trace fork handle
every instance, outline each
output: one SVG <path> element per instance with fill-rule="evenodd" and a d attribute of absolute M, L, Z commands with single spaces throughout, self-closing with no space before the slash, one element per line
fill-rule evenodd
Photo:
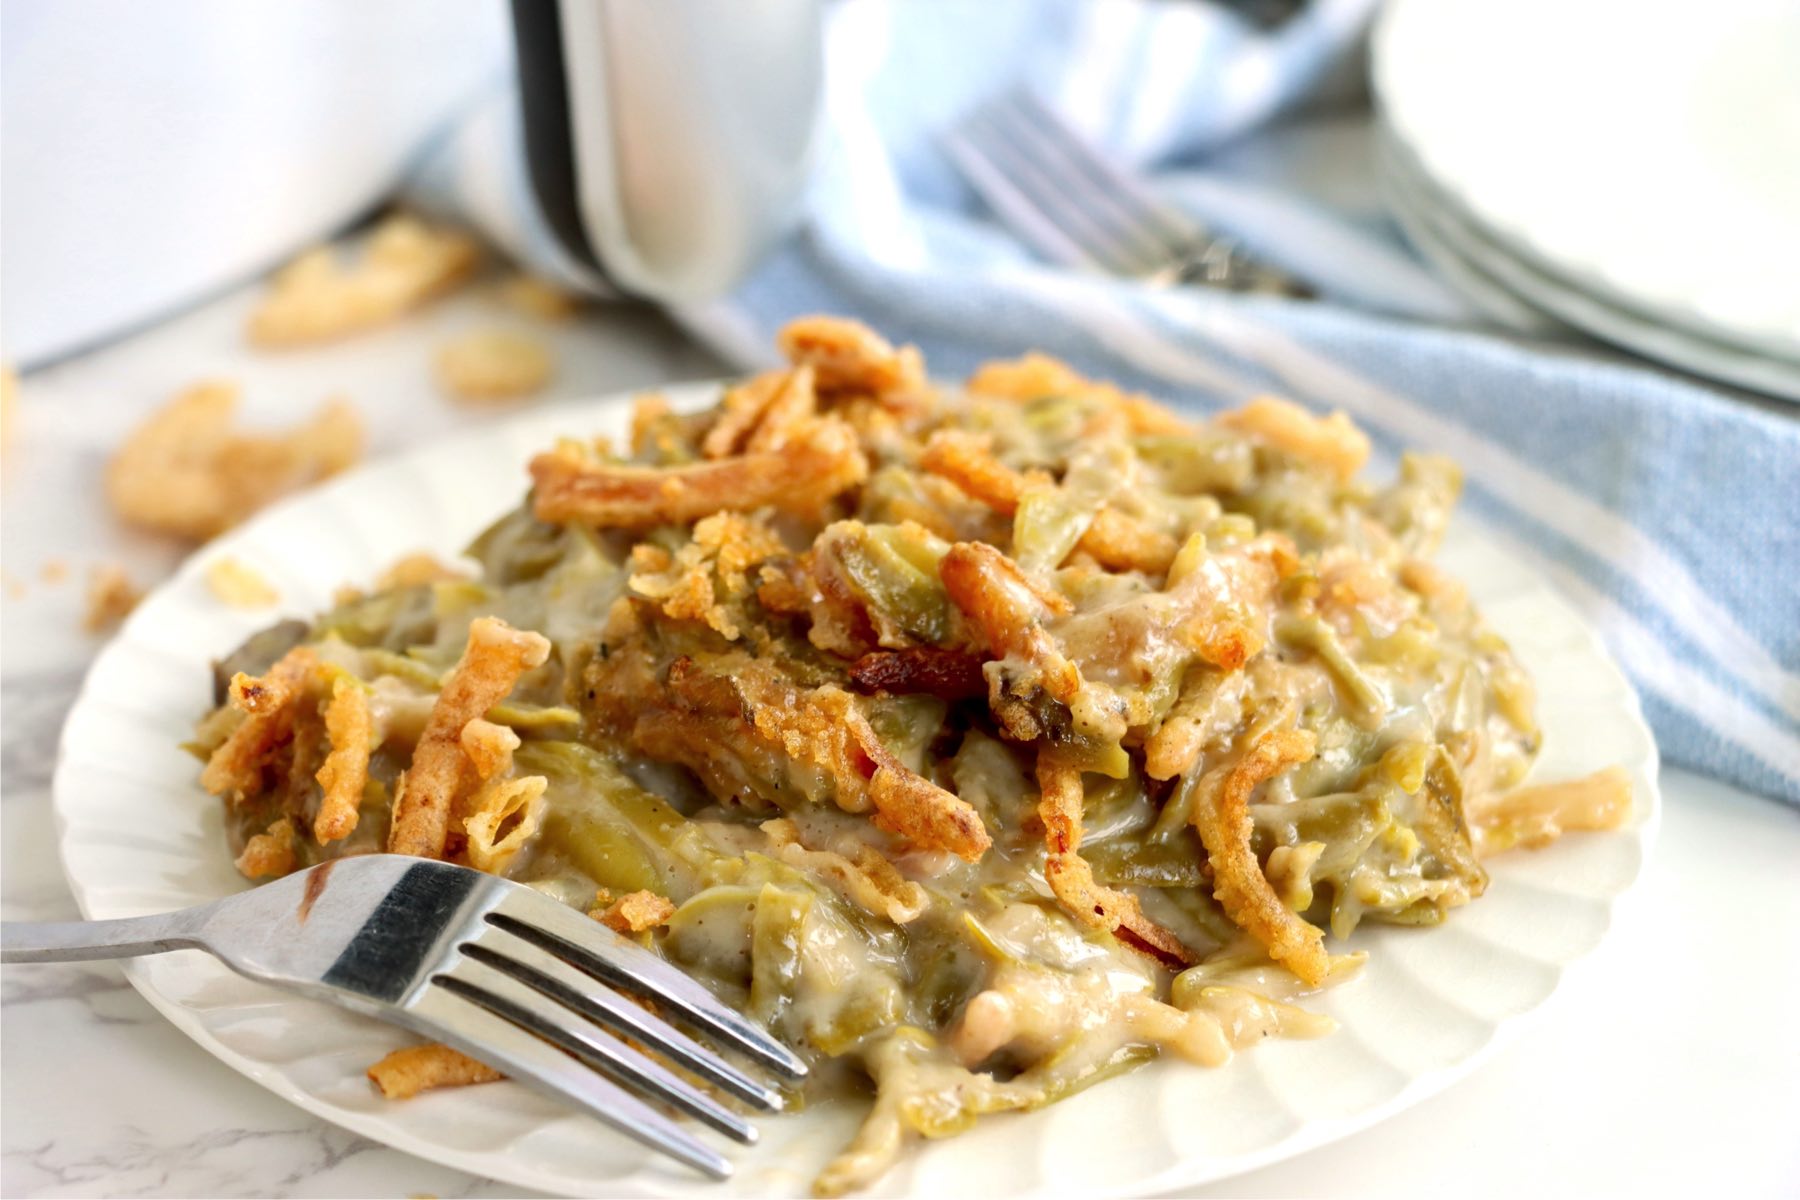
<path fill-rule="evenodd" d="M 197 924 L 186 910 L 134 918 L 70 922 L 0 922 L 0 963 L 59 962 L 133 957 L 201 946 Z"/>

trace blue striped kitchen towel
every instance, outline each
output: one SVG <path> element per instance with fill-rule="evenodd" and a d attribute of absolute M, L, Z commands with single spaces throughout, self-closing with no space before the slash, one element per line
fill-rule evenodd
<path fill-rule="evenodd" d="M 1638 686 L 1666 759 L 1800 804 L 1800 424 L 1788 414 L 1592 350 L 1505 338 L 1481 329 L 1473 312 L 1405 250 L 1374 196 L 1366 114 L 1353 95 L 1372 0 L 1315 0 L 1270 32 L 1205 2 L 847 2 L 832 9 L 827 31 L 829 143 L 803 228 L 729 297 L 675 315 L 744 367 L 764 363 L 777 328 L 806 312 L 857 314 L 891 338 L 917 343 L 937 370 L 958 374 L 986 358 L 1042 347 L 1084 370 L 1180 402 L 1215 408 L 1267 389 L 1353 415 L 1388 454 L 1410 445 L 1448 452 L 1466 467 L 1469 507 L 1592 618 Z M 1203 216 L 1319 284 L 1327 299 L 1314 303 L 1147 289 L 1045 267 L 990 220 L 940 149 L 939 132 L 991 93 L 1029 84 L 1083 130 Z M 519 256 L 560 275 L 558 257 L 526 200 L 510 97 L 500 93 L 420 170 L 414 193 L 462 209 Z"/>

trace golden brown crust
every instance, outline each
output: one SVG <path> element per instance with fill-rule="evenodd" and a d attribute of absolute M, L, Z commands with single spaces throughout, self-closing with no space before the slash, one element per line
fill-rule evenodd
<path fill-rule="evenodd" d="M 500 1080 L 503 1075 L 482 1063 L 442 1044 L 429 1043 L 394 1051 L 367 1069 L 367 1076 L 387 1100 L 409 1099 L 427 1089 L 469 1085 Z"/>
<path fill-rule="evenodd" d="M 616 932 L 625 935 L 639 934 L 665 924 L 675 911 L 675 906 L 669 899 L 647 890 L 639 890 L 621 896 L 594 914 L 597 920 Z"/>
<path fill-rule="evenodd" d="M 551 646 L 541 634 L 515 630 L 497 618 L 483 617 L 472 623 L 463 656 L 442 687 L 408 768 L 397 787 L 388 847 L 390 852 L 437 858 L 443 857 L 452 809 L 473 768 L 459 741 L 463 728 L 505 698 L 525 672 L 546 662 Z"/>
<path fill-rule="evenodd" d="M 354 680 L 342 676 L 335 681 L 324 715 L 325 729 L 332 749 L 315 775 L 323 793 L 313 827 L 314 839 L 322 844 L 349 836 L 356 829 L 360 806 L 369 775 L 369 765 L 374 746 L 373 721 L 366 691 Z"/>
<path fill-rule="evenodd" d="M 926 383 L 922 361 L 915 347 L 896 348 L 861 322 L 833 316 L 809 316 L 790 321 L 778 334 L 777 347 L 790 362 L 814 368 L 817 391 L 828 394 L 847 393 L 867 395 L 883 400 L 922 391 Z"/>
<path fill-rule="evenodd" d="M 258 679 L 240 673 L 232 679 L 228 695 L 230 705 L 246 716 L 213 752 L 201 774 L 201 785 L 210 793 L 239 799 L 259 794 L 264 788 L 263 769 L 293 734 L 294 711 L 317 667 L 317 658 L 311 650 L 302 646 L 289 651 Z"/>
<path fill-rule="evenodd" d="M 265 347 L 285 347 L 328 341 L 385 324 L 455 287 L 471 274 L 480 256 L 474 239 L 459 231 L 431 227 L 405 214 L 389 217 L 371 234 L 356 262 L 345 265 L 332 247 L 318 247 L 300 256 L 276 274 L 264 299 L 251 316 L 247 332 L 252 343 Z"/>
<path fill-rule="evenodd" d="M 1039 752 L 1037 769 L 1040 797 L 1037 813 L 1044 827 L 1046 847 L 1045 878 L 1053 893 L 1072 917 L 1088 927 L 1108 930 L 1132 947 L 1169 966 L 1188 966 L 1198 959 L 1175 935 L 1146 917 L 1136 896 L 1097 884 L 1089 864 L 1078 854 L 1083 835 L 1084 792 L 1080 768 L 1059 760 L 1051 749 Z"/>
<path fill-rule="evenodd" d="M 1248 806 L 1255 787 L 1292 765 L 1312 759 L 1316 742 L 1311 731 L 1280 728 L 1264 734 L 1239 758 L 1214 768 L 1200 779 L 1191 819 L 1206 850 L 1214 881 L 1214 895 L 1230 919 L 1265 946 L 1271 956 L 1309 984 L 1321 984 L 1330 968 L 1322 932 L 1283 904 L 1257 862 L 1251 843 L 1253 828 Z"/>
<path fill-rule="evenodd" d="M 661 524 L 691 522 L 723 510 L 748 511 L 766 506 L 811 513 L 838 494 L 864 481 L 868 463 L 850 427 L 830 417 L 816 420 L 783 449 L 676 467 L 643 467 L 587 461 L 566 447 L 535 457 L 530 467 L 535 486 L 534 513 L 541 520 L 556 522 L 578 521 L 605 527 L 646 528 Z"/>
<path fill-rule="evenodd" d="M 1251 435 L 1284 452 L 1325 466 L 1343 480 L 1351 479 L 1365 464 L 1370 452 L 1370 441 L 1341 410 L 1321 419 L 1293 402 L 1273 396 L 1257 396 L 1239 408 L 1220 415 L 1216 420 L 1222 427 Z"/>
<path fill-rule="evenodd" d="M 236 867 L 246 878 L 257 879 L 283 876 L 292 872 L 297 864 L 297 840 L 293 822 L 284 815 L 271 823 L 264 832 L 250 837 L 236 861 Z"/>

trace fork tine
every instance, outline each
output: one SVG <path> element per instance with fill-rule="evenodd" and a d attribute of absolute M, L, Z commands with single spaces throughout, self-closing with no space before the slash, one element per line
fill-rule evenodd
<path fill-rule="evenodd" d="M 743 1144 L 754 1144 L 757 1131 L 744 1118 L 649 1057 L 600 1029 L 519 979 L 474 958 L 467 958 L 433 977 L 431 982 L 539 1035 L 620 1084 L 684 1112 Z"/>
<path fill-rule="evenodd" d="M 1166 238 L 1167 224 L 1136 187 L 1129 198 L 1114 190 L 1114 184 L 1089 148 L 1053 114 L 1028 98 L 1030 93 L 1014 92 L 990 102 L 984 111 L 1001 141 L 1011 148 L 1016 160 L 1030 164 L 1042 183 L 1062 204 L 1083 214 L 1085 221 L 1119 248 L 1117 253 L 1130 261 L 1134 273 L 1147 273 L 1164 264 L 1182 249 L 1183 241 Z"/>
<path fill-rule="evenodd" d="M 410 1005 L 395 1012 L 397 1017 L 417 1031 L 484 1062 L 521 1083 L 557 1101 L 574 1106 L 654 1150 L 669 1155 L 718 1180 L 731 1176 L 731 1162 L 645 1103 L 510 1020 L 440 987 L 426 987 Z"/>
<path fill-rule="evenodd" d="M 1115 274 L 1136 274 L 1144 270 L 1146 265 L 1123 253 L 1115 238 L 1094 222 L 1089 214 L 1071 202 L 1064 190 L 1000 131 L 995 128 L 994 114 L 987 108 L 978 111 L 945 136 L 944 146 L 974 187 L 1005 221 L 1022 231 L 1043 252 L 1068 265 L 1092 268 Z"/>
<path fill-rule="evenodd" d="M 1018 129 L 1027 132 L 1035 149 L 1061 165 L 1065 174 L 1086 180 L 1096 201 L 1118 213 L 1127 225 L 1159 240 L 1161 251 L 1166 257 L 1212 235 L 1203 225 L 1148 191 L 1141 182 L 1101 155 L 1032 91 L 1020 88 L 995 103 L 1016 115 Z"/>
<path fill-rule="evenodd" d="M 749 1020 L 722 1003 L 704 987 L 652 953 L 628 941 L 597 922 L 553 900 L 527 890 L 511 889 L 486 920 L 532 943 L 618 989 L 645 996 L 667 1006 L 667 1014 L 739 1050 L 791 1080 L 804 1078 L 808 1067 L 798 1055 Z"/>
<path fill-rule="evenodd" d="M 620 1035 L 632 1038 L 738 1099 L 771 1112 L 782 1107 L 778 1093 L 737 1070 L 653 1014 L 533 944 L 497 927 L 489 927 L 476 942 L 463 945 L 462 953 L 516 979 Z"/>

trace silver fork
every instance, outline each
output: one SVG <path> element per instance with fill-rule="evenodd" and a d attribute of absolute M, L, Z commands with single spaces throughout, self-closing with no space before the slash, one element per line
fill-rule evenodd
<path fill-rule="evenodd" d="M 239 895 L 180 911 L 130 919 L 64 923 L 6 923 L 0 927 L 0 962 L 23 963 L 140 956 L 185 948 L 203 948 L 246 977 L 387 1020 L 458 1049 L 553 1099 L 573 1105 L 638 1140 L 718 1179 L 730 1175 L 730 1161 L 632 1093 L 693 1117 L 743 1144 L 755 1142 L 755 1127 L 693 1082 L 618 1039 L 628 1037 L 721 1092 L 763 1110 L 780 1108 L 778 1094 L 628 998 L 646 998 L 675 1021 L 792 1081 L 804 1077 L 806 1066 L 795 1054 L 672 966 L 597 922 L 523 885 L 455 865 L 397 855 L 371 855 L 331 861 Z"/>
<path fill-rule="evenodd" d="M 1158 199 L 1143 182 L 1108 160 L 1031 93 L 1016 89 L 985 103 L 945 136 L 945 147 L 965 177 L 1006 225 L 1041 253 L 1066 265 L 1140 280 L 1155 285 L 1196 284 L 1235 290 L 1310 296 L 1313 290 L 1300 280 L 1247 254 L 1236 241 L 1216 234 L 1184 212 Z"/>

